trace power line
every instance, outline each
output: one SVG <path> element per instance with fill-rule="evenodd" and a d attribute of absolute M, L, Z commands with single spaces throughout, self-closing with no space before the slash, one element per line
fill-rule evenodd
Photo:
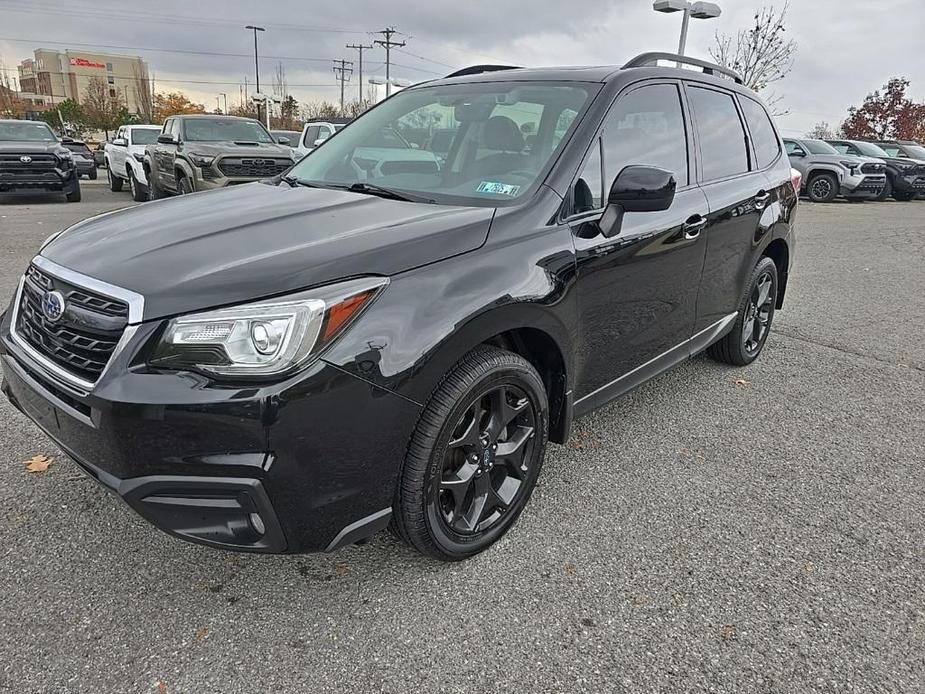
<path fill-rule="evenodd" d="M 416 58 L 420 60 L 438 65 L 454 70 L 458 69 L 458 67 L 445 63 L 424 57 L 410 52 L 404 49 L 395 49 L 400 53 Z"/>
<path fill-rule="evenodd" d="M 374 43 L 384 47 L 386 52 L 386 59 L 385 63 L 386 71 L 386 97 L 388 98 L 391 93 L 390 68 L 390 51 L 392 47 L 400 48 L 406 45 L 406 41 L 396 42 L 391 40 L 393 35 L 398 32 L 395 28 L 390 26 L 383 30 L 375 33 L 385 36 L 384 40 L 375 40 Z"/>

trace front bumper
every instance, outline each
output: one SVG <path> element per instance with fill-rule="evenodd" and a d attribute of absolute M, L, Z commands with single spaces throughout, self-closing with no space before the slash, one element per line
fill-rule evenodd
<path fill-rule="evenodd" d="M 50 191 L 69 191 L 78 185 L 75 168 L 62 169 L 61 168 L 32 170 L 26 169 L 6 170 L 0 169 L 0 192 L 45 190 Z"/>
<path fill-rule="evenodd" d="M 855 176 L 847 175 L 843 178 L 840 193 L 843 197 L 855 199 L 873 199 L 880 196 L 886 184 L 887 179 L 885 174 L 862 174 Z"/>
<path fill-rule="evenodd" d="M 903 176 L 895 176 L 893 180 L 893 191 L 906 194 L 925 194 L 925 175 L 921 174 L 911 174 Z"/>
<path fill-rule="evenodd" d="M 160 329 L 160 321 L 142 324 L 93 388 L 86 393 L 66 383 L 24 351 L 10 338 L 9 311 L 0 325 L 0 354 L 4 375 L 2 390 L 13 404 L 35 422 L 87 472 L 155 526 L 182 539 L 225 549 L 275 553 L 332 550 L 386 526 L 402 459 L 420 407 L 320 360 L 285 382 L 262 386 L 217 384 L 198 374 L 155 371 L 145 366 L 139 354 Z"/>

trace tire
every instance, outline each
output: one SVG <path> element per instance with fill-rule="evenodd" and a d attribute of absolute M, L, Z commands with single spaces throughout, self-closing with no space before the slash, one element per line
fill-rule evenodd
<path fill-rule="evenodd" d="M 107 177 L 109 185 L 110 190 L 114 192 L 121 192 L 123 185 L 123 179 L 113 174 L 111 167 L 107 167 Z"/>
<path fill-rule="evenodd" d="M 191 180 L 186 176 L 182 174 L 178 174 L 177 179 L 177 193 L 180 195 L 186 195 L 194 192 L 194 189 Z"/>
<path fill-rule="evenodd" d="M 79 186 L 73 191 L 65 194 L 68 203 L 79 202 L 81 201 L 81 191 Z"/>
<path fill-rule="evenodd" d="M 548 434 L 548 400 L 543 381 L 532 365 L 520 356 L 493 346 L 480 346 L 459 361 L 437 387 L 423 411 L 412 436 L 401 473 L 393 507 L 391 530 L 401 539 L 425 555 L 444 561 L 460 561 L 485 550 L 510 529 L 529 500 L 542 466 Z M 511 416 L 508 424 L 496 425 Z M 500 452 L 505 448 L 510 449 L 508 456 Z"/>
<path fill-rule="evenodd" d="M 129 169 L 128 172 L 130 192 L 133 200 L 137 202 L 142 202 L 148 200 L 149 194 L 147 190 L 138 182 L 131 169 Z"/>
<path fill-rule="evenodd" d="M 768 337 L 776 308 L 778 281 L 778 272 L 774 261 L 767 257 L 762 257 L 753 271 L 745 293 L 740 302 L 738 313 L 733 329 L 724 337 L 709 347 L 707 352 L 710 357 L 720 362 L 737 366 L 745 366 L 756 360 L 763 350 Z M 762 291 L 758 284 L 763 285 L 766 279 L 771 280 L 766 297 L 761 297 Z M 760 300 L 759 308 L 755 319 L 755 302 Z M 750 331 L 748 325 L 754 326 Z"/>
<path fill-rule="evenodd" d="M 154 177 L 153 172 L 147 170 L 148 186 L 148 200 L 155 200 L 162 199 L 167 197 L 167 193 L 160 188 Z"/>
<path fill-rule="evenodd" d="M 821 203 L 826 202 L 831 202 L 838 195 L 839 189 L 837 178 L 834 174 L 828 173 L 819 173 L 813 175 L 808 182 L 806 188 L 809 199 L 813 202 Z"/>
<path fill-rule="evenodd" d="M 98 173 L 96 168 L 95 168 L 91 170 L 91 171 L 88 175 L 89 180 L 97 180 L 98 176 Z"/>
<path fill-rule="evenodd" d="M 884 187 L 880 195 L 876 199 L 881 202 L 892 196 L 893 190 L 892 184 L 888 176 Z"/>
<path fill-rule="evenodd" d="M 898 201 L 903 202 L 907 202 L 913 200 L 917 194 L 913 192 L 911 193 L 899 193 L 893 192 L 893 198 Z"/>

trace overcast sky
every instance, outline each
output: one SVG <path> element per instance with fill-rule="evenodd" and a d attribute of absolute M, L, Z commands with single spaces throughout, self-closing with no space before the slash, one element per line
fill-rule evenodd
<path fill-rule="evenodd" d="M 114 1 L 0 0 L 0 60 L 8 71 L 39 47 L 135 54 L 145 57 L 157 80 L 157 90 L 181 90 L 212 110 L 219 92 L 227 92 L 229 102 L 238 102 L 239 84 L 254 77 L 252 34 L 242 27 L 256 23 L 268 29 L 260 37 L 262 83 L 270 82 L 276 62 L 282 61 L 292 93 L 301 100 L 325 98 L 334 102 L 340 95 L 329 62 L 336 57 L 356 60 L 356 52 L 343 47 L 348 43 L 372 44 L 372 32 L 394 24 L 407 47 L 393 52 L 393 76 L 418 81 L 446 74 L 450 69 L 481 62 L 500 62 L 520 65 L 619 64 L 638 53 L 651 50 L 676 50 L 681 16 L 653 13 L 650 0 L 526 0 L 403 0 L 396 2 L 365 0 L 195 0 L 158 0 L 140 4 Z M 793 73 L 773 88 L 785 98 L 780 105 L 791 112 L 778 120 L 785 135 L 800 135 L 821 119 L 835 126 L 843 120 L 846 109 L 893 76 L 904 75 L 912 81 L 912 96 L 925 101 L 925 61 L 921 54 L 925 30 L 925 3 L 920 0 L 879 0 L 863 3 L 834 0 L 792 0 L 787 33 L 799 44 Z M 715 31 L 731 33 L 748 25 L 761 0 L 721 0 L 722 18 L 691 22 L 687 54 L 706 58 Z M 383 75 L 384 51 L 379 47 L 366 52 L 366 74 Z M 350 96 L 358 93 L 355 81 L 348 86 Z"/>

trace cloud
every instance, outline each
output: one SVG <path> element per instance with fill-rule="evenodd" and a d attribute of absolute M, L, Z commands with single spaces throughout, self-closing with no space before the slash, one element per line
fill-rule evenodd
<path fill-rule="evenodd" d="M 375 31 L 394 24 L 408 46 L 393 52 L 393 76 L 418 81 L 440 76 L 457 67 L 490 61 L 521 65 L 620 64 L 640 51 L 676 49 L 680 16 L 654 13 L 648 0 L 624 0 L 606 4 L 587 0 L 466 0 L 405 0 L 399 4 L 361 0 L 307 3 L 303 0 L 274 0 L 258 4 L 250 0 L 160 0 L 155 4 L 137 5 L 107 1 L 81 4 L 56 0 L 6 0 L 0 32 L 0 53 L 8 69 L 39 47 L 63 48 L 80 43 L 99 47 L 102 52 L 142 54 L 159 80 L 157 89 L 180 89 L 210 107 L 222 91 L 235 103 L 245 76 L 253 80 L 253 37 L 243 26 L 256 23 L 268 29 L 259 35 L 262 84 L 270 81 L 276 64 L 282 61 L 292 93 L 302 100 L 338 97 L 331 59 L 356 60 L 356 52 L 345 48 L 345 43 L 373 43 Z M 802 133 L 821 119 L 837 125 L 847 109 L 896 74 L 913 80 L 913 94 L 922 99 L 925 94 L 925 62 L 915 57 L 925 23 L 925 5 L 913 0 L 888 0 L 847 7 L 840 0 L 792 1 L 788 34 L 800 44 L 792 74 L 775 88 L 791 113 L 778 121 L 788 134 Z M 760 2 L 723 0 L 723 16 L 717 20 L 691 22 L 688 53 L 705 58 L 715 31 L 730 33 L 747 26 Z M 384 51 L 380 47 L 365 52 L 366 74 L 383 74 Z M 356 94 L 356 76 L 347 93 Z M 104 46 L 133 46 L 133 51 Z"/>

